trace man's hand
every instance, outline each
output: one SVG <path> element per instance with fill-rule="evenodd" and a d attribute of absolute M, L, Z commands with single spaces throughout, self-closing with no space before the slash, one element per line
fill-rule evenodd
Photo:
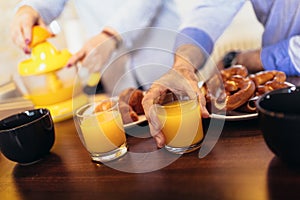
<path fill-rule="evenodd" d="M 264 70 L 261 60 L 260 56 L 261 52 L 261 49 L 256 49 L 254 50 L 242 51 L 235 54 L 234 53 L 234 58 L 231 58 L 232 63 L 230 64 L 235 65 L 242 65 L 246 67 L 248 69 L 249 73 L 256 73 L 256 72 Z M 223 59 L 219 61 L 217 65 L 218 69 L 222 70 L 225 66 L 224 65 L 224 59 Z"/>
<path fill-rule="evenodd" d="M 248 69 L 249 73 L 256 73 L 256 72 L 264 70 L 261 60 L 260 56 L 261 52 L 261 49 L 255 49 L 257 50 L 252 50 L 244 51 L 240 53 L 237 55 L 236 60 L 237 64 L 239 64 L 244 66 Z"/>
<path fill-rule="evenodd" d="M 205 98 L 198 87 L 198 78 L 195 73 L 194 69 L 187 67 L 189 66 L 180 65 L 180 68 L 177 64 L 176 68 L 175 66 L 167 73 L 155 82 L 150 88 L 145 95 L 142 102 L 143 108 L 144 106 L 145 115 L 148 120 L 151 134 L 154 138 L 159 148 L 163 147 L 165 143 L 165 138 L 161 131 L 161 125 L 155 113 L 154 108 L 155 99 L 156 99 L 160 96 L 168 91 L 172 91 L 175 95 L 176 94 L 183 91 L 188 92 L 195 93 L 198 95 L 199 101 L 201 105 L 201 113 L 203 118 L 208 118 L 209 114 L 205 106 L 206 104 Z"/>

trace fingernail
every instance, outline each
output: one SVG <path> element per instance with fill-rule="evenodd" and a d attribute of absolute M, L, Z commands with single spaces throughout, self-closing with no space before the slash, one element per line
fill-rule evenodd
<path fill-rule="evenodd" d="M 28 48 L 24 48 L 23 50 L 25 54 L 30 54 L 30 50 Z"/>
<path fill-rule="evenodd" d="M 70 68 L 72 66 L 69 62 L 67 65 L 67 68 Z"/>
<path fill-rule="evenodd" d="M 162 148 L 164 146 L 161 138 L 159 137 L 161 136 L 155 136 L 155 138 L 157 145 L 158 148 Z"/>
<path fill-rule="evenodd" d="M 25 39 L 25 42 L 27 45 L 30 44 L 30 39 Z"/>

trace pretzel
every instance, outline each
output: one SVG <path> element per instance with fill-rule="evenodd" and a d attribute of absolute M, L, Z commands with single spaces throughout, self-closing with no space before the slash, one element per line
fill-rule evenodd
<path fill-rule="evenodd" d="M 221 70 L 221 74 L 223 81 L 227 81 L 228 79 L 234 75 L 239 75 L 243 77 L 247 77 L 248 73 L 248 72 L 247 68 L 241 65 L 236 65 L 232 66 L 232 67 Z"/>
<path fill-rule="evenodd" d="M 230 110 L 234 110 L 236 109 L 247 102 L 253 95 L 255 91 L 255 86 L 254 82 L 247 77 L 243 77 L 239 75 L 235 75 L 225 82 L 225 85 L 229 83 L 228 82 L 235 85 L 235 87 L 231 87 L 235 90 L 231 91 L 226 91 L 226 98 L 225 102 L 226 106 L 226 109 L 230 111 Z"/>
<path fill-rule="evenodd" d="M 271 71 L 262 71 L 255 74 L 252 74 L 248 77 L 252 80 L 253 80 L 256 86 L 262 85 L 269 81 L 274 81 L 284 83 L 286 79 L 286 76 L 284 72 L 280 71 L 273 70 Z"/>
<path fill-rule="evenodd" d="M 289 83 L 285 82 L 286 76 L 284 72 L 274 70 L 270 71 L 262 71 L 248 76 L 248 72 L 247 68 L 241 65 L 235 65 L 228 68 L 221 70 L 221 74 L 224 86 L 225 92 L 225 96 L 220 97 L 221 100 L 225 101 L 225 106 L 228 111 L 234 110 L 238 110 L 243 112 L 247 112 L 251 113 L 256 112 L 255 102 L 259 96 L 267 92 L 277 89 L 282 88 L 288 87 L 291 85 Z M 207 92 L 206 97 L 209 97 L 209 100 L 212 100 L 206 88 Z M 216 105 L 216 108 L 221 109 L 221 107 Z"/>
<path fill-rule="evenodd" d="M 224 86 L 226 95 L 225 100 L 226 109 L 229 110 L 234 110 L 244 104 L 252 97 L 255 90 L 255 86 L 253 82 L 253 81 L 248 78 L 247 79 L 248 73 L 248 72 L 247 68 L 241 65 L 233 65 L 235 66 L 221 70 L 221 74 L 223 81 Z"/>
<path fill-rule="evenodd" d="M 268 92 L 276 89 L 285 88 L 290 86 L 289 84 L 285 82 L 269 81 L 263 85 L 259 85 L 256 90 L 256 95 L 259 96 Z"/>
<path fill-rule="evenodd" d="M 252 74 L 248 77 L 255 83 L 256 87 L 256 95 L 259 96 L 267 92 L 277 89 L 284 88 L 289 86 L 286 82 L 285 84 L 286 77 L 285 73 L 280 71 L 273 70 L 271 71 L 262 71 L 255 74 Z"/>

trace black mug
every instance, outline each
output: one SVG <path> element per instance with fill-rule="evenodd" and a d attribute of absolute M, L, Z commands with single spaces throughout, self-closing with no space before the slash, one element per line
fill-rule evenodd
<path fill-rule="evenodd" d="M 40 108 L 40 109 L 29 110 L 24 112 L 12 115 L 0 121 L 0 149 L 3 155 L 10 160 L 22 164 L 30 164 L 40 160 L 47 154 L 48 154 L 53 145 L 55 140 L 55 136 L 54 125 L 49 109 Z"/>

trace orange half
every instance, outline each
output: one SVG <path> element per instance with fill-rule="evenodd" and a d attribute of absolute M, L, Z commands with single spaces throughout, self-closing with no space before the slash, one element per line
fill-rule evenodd
<path fill-rule="evenodd" d="M 49 38 L 53 36 L 53 34 L 49 32 L 49 31 L 44 28 L 40 26 L 34 26 L 32 29 L 32 40 L 30 44 L 29 45 L 30 49 L 31 48 L 42 42 L 46 41 L 47 38 Z"/>

